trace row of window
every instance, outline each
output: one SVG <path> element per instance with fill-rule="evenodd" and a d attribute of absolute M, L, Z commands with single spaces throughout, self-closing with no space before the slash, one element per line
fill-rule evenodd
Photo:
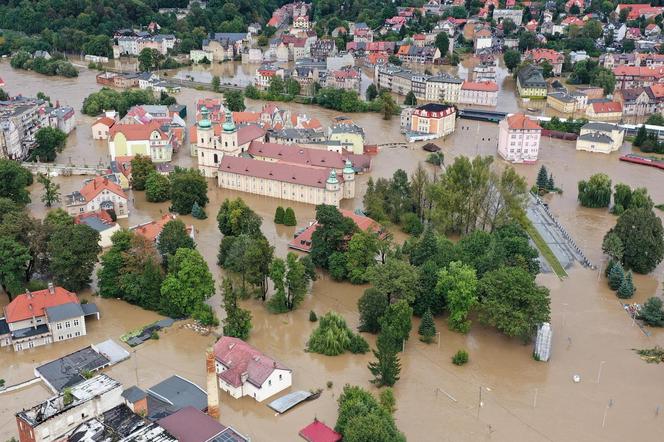
<path fill-rule="evenodd" d="M 65 321 L 64 323 L 59 321 L 56 325 L 56 329 L 59 330 L 70 328 L 72 325 L 72 321 Z M 73 321 L 73 325 L 74 327 L 78 327 L 80 323 L 79 319 L 74 319 Z"/>

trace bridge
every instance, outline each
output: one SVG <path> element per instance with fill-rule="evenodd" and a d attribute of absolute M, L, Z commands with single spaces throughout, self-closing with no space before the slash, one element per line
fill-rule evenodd
<path fill-rule="evenodd" d="M 459 109 L 459 118 L 497 123 L 506 117 L 509 113 L 504 112 L 484 110 L 478 109 Z"/>
<path fill-rule="evenodd" d="M 23 162 L 22 166 L 29 170 L 33 175 L 44 174 L 51 176 L 71 176 L 98 175 L 103 174 L 109 169 L 105 164 L 89 165 L 64 164 L 52 163 L 30 162 Z"/>

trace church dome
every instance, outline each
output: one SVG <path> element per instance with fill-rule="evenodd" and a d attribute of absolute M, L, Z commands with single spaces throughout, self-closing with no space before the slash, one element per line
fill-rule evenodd
<path fill-rule="evenodd" d="M 209 113 L 208 109 L 204 106 L 200 110 L 202 118 L 198 123 L 198 127 L 206 129 L 211 127 L 211 122 L 209 118 Z"/>
<path fill-rule="evenodd" d="M 231 110 L 227 109 L 226 114 L 225 122 L 224 122 L 222 127 L 223 127 L 224 132 L 232 132 L 236 130 L 236 127 L 233 121 Z"/>

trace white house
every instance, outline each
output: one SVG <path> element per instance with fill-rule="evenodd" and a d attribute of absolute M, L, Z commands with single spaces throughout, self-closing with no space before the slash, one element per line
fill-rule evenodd
<path fill-rule="evenodd" d="M 234 337 L 224 336 L 214 346 L 215 364 L 219 387 L 236 399 L 245 396 L 252 396 L 256 401 L 261 402 L 271 396 L 291 386 L 292 382 L 292 370 L 262 353 L 242 340 Z"/>
<path fill-rule="evenodd" d="M 65 196 L 65 203 L 67 212 L 73 216 L 100 210 L 113 210 L 118 218 L 127 218 L 129 213 L 128 206 L 128 197 L 119 184 L 111 181 L 107 177 L 98 176 L 86 182 L 82 189 L 74 192 Z"/>
<path fill-rule="evenodd" d="M 591 152 L 610 153 L 619 150 L 623 143 L 625 130 L 614 124 L 599 122 L 592 122 L 585 125 L 581 128 L 579 137 L 577 138 L 576 147 L 577 150 L 583 150 Z"/>
<path fill-rule="evenodd" d="M 509 116 L 499 122 L 499 137 L 498 152 L 504 160 L 514 163 L 533 163 L 537 161 L 542 127 L 536 121 L 529 118 L 524 113 L 518 113 Z"/>

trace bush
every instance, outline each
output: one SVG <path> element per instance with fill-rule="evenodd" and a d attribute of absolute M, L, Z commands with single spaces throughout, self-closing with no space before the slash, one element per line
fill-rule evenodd
<path fill-rule="evenodd" d="M 283 219 L 283 224 L 286 226 L 296 226 L 297 224 L 296 218 L 293 209 L 289 206 L 285 211 Z"/>
<path fill-rule="evenodd" d="M 48 286 L 47 282 L 45 281 L 33 279 L 29 281 L 28 281 L 25 286 L 26 290 L 30 291 L 30 292 L 42 290 L 46 289 Z"/>
<path fill-rule="evenodd" d="M 312 310 L 311 309 L 309 316 L 309 321 L 312 322 L 317 322 L 318 320 L 316 313 Z"/>
<path fill-rule="evenodd" d="M 453 364 L 460 366 L 465 364 L 469 361 L 469 357 L 468 353 L 464 350 L 458 350 L 456 354 L 453 356 L 452 360 Z"/>
<path fill-rule="evenodd" d="M 402 229 L 405 232 L 414 236 L 419 236 L 423 230 L 423 226 L 419 218 L 415 213 L 410 212 L 402 215 L 401 220 L 403 226 Z"/>
<path fill-rule="evenodd" d="M 333 384 L 333 382 L 331 381 L 327 381 L 326 385 L 328 389 L 332 388 Z"/>
<path fill-rule="evenodd" d="M 219 325 L 219 321 L 214 312 L 212 308 L 207 304 L 200 304 L 192 314 L 193 319 L 197 321 L 204 326 L 211 326 L 216 327 Z"/>
<path fill-rule="evenodd" d="M 313 332 L 307 344 L 307 351 L 323 354 L 329 356 L 335 356 L 348 351 L 355 353 L 363 353 L 369 350 L 368 345 L 361 336 L 354 334 L 348 327 L 344 318 L 335 312 L 329 312 L 321 317 L 318 326 Z"/>
<path fill-rule="evenodd" d="M 353 334 L 350 341 L 349 351 L 354 354 L 363 354 L 369 351 L 369 345 L 363 337 L 358 334 Z"/>
<path fill-rule="evenodd" d="M 644 321 L 648 325 L 656 327 L 660 327 L 664 326 L 664 313 L 663 304 L 661 299 L 657 297 L 650 297 L 645 303 L 639 314 L 638 318 Z"/>
<path fill-rule="evenodd" d="M 151 171 L 145 183 L 145 194 L 147 202 L 163 202 L 169 200 L 171 191 L 170 182 L 168 177 L 158 173 L 155 171 Z"/>
<path fill-rule="evenodd" d="M 153 331 L 150 337 L 150 339 L 155 340 L 159 340 L 159 334 L 155 331 Z"/>
<path fill-rule="evenodd" d="M 285 213 L 284 209 L 282 206 L 278 206 L 275 212 L 274 221 L 275 224 L 282 224 L 284 223 L 284 219 Z"/>

